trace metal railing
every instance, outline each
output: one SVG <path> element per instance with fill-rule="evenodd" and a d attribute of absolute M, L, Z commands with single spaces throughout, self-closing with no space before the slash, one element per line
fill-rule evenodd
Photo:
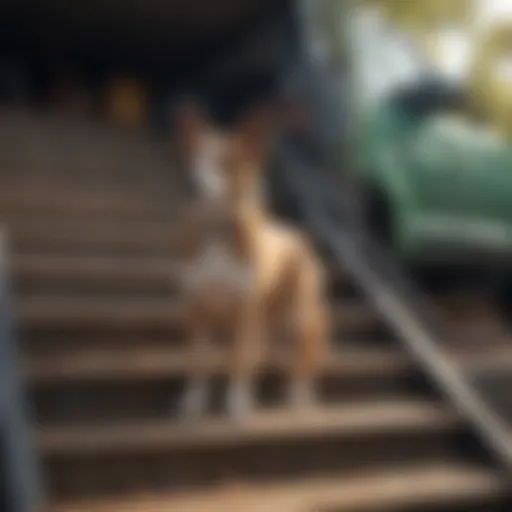
<path fill-rule="evenodd" d="M 436 316 L 428 313 L 432 311 L 428 299 L 423 295 L 391 256 L 375 241 L 370 239 L 347 217 L 344 222 L 333 212 L 340 211 L 333 202 L 343 203 L 342 190 L 336 199 L 336 192 L 323 181 L 327 174 L 315 173 L 301 162 L 289 149 L 282 146 L 280 161 L 284 164 L 280 167 L 286 175 L 286 184 L 294 190 L 297 200 L 303 207 L 303 217 L 308 227 L 328 250 L 332 257 L 357 284 L 375 308 L 389 324 L 402 343 L 437 387 L 468 421 L 486 446 L 507 471 L 512 469 L 512 427 L 493 404 L 492 397 L 481 390 L 475 378 L 467 374 L 449 355 L 444 348 L 443 327 L 438 324 Z"/>
<path fill-rule="evenodd" d="M 44 497 L 40 471 L 32 440 L 27 403 L 23 390 L 20 372 L 20 360 L 12 321 L 7 238 L 5 231 L 0 228 L 0 389 L 0 432 L 1 452 L 4 483 L 1 490 L 7 495 L 2 497 L 6 512 L 37 512 L 43 509 Z"/>
<path fill-rule="evenodd" d="M 353 109 L 341 110 L 336 95 L 358 87 L 353 81 L 351 59 L 346 59 L 347 40 L 341 37 L 350 21 L 351 3 L 343 0 L 297 0 L 295 7 L 305 65 L 314 83 L 316 93 L 341 122 L 339 126 L 329 126 L 332 135 L 340 135 L 332 147 L 322 169 L 312 169 L 306 165 L 284 144 L 279 149 L 286 185 L 294 191 L 296 201 L 303 209 L 302 216 L 309 228 L 334 259 L 356 283 L 376 309 L 392 328 L 403 344 L 438 388 L 468 420 L 485 445 L 508 470 L 512 469 L 512 414 L 509 400 L 503 405 L 496 395 L 496 390 L 510 382 L 502 368 L 481 374 L 469 374 L 450 357 L 445 348 L 446 333 L 431 304 L 392 256 L 378 243 L 367 235 L 361 223 L 357 202 L 357 190 L 352 189 L 351 175 L 341 168 L 354 167 L 354 153 L 351 149 L 352 139 L 343 128 L 353 124 Z M 346 87 L 339 92 L 333 91 L 326 98 L 325 87 L 315 82 L 323 79 L 317 68 L 332 66 L 339 72 L 345 72 Z M 319 62 L 317 46 L 328 50 L 325 62 Z M 324 114 L 319 112 L 319 124 L 325 124 Z M 326 36 L 337 43 L 329 46 Z M 323 10 L 324 18 L 318 19 Z"/>

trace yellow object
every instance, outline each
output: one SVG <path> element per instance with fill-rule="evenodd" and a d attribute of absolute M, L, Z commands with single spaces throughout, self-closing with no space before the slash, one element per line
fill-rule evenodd
<path fill-rule="evenodd" d="M 474 0 L 360 0 L 359 5 L 363 7 L 367 6 L 378 7 L 384 12 L 387 19 L 396 27 L 408 30 L 417 30 L 422 31 L 434 29 L 442 24 L 449 22 L 463 23 L 472 18 L 475 11 L 475 7 Z"/>
<path fill-rule="evenodd" d="M 419 46 L 420 50 L 424 52 L 426 57 L 436 63 L 443 57 L 443 38 L 450 29 L 465 30 L 471 26 L 476 16 L 476 0 L 360 0 L 359 7 L 369 7 L 378 8 L 384 17 L 390 24 L 409 36 Z"/>
<path fill-rule="evenodd" d="M 468 84 L 470 100 L 477 109 L 491 124 L 492 128 L 502 135 L 512 138 L 512 22 L 505 21 L 480 35 L 476 29 L 477 12 L 477 0 L 361 0 L 358 5 L 379 8 L 385 18 L 393 26 L 412 37 L 433 63 L 440 63 L 443 58 L 444 46 L 447 37 L 452 37 L 458 31 L 466 32 L 468 38 L 478 38 L 473 46 L 473 52 Z"/>
<path fill-rule="evenodd" d="M 122 78 L 111 80 L 107 88 L 106 101 L 107 118 L 111 121 L 117 124 L 128 126 L 135 126 L 143 124 L 147 118 L 147 103 L 148 101 L 146 92 L 143 86 L 136 79 Z"/>
<path fill-rule="evenodd" d="M 473 22 L 475 14 L 474 2 L 470 0 L 429 0 L 417 1 L 395 0 L 394 10 L 390 14 L 396 25 L 410 33 L 429 58 L 436 62 L 441 58 L 444 51 L 442 41 L 445 34 L 449 31 L 467 30 Z M 395 3 L 401 1 L 401 4 Z"/>
<path fill-rule="evenodd" d="M 479 110 L 484 113 L 491 122 L 508 137 L 512 136 L 512 24 L 504 23 L 485 33 L 475 57 L 475 64 L 472 73 L 470 86 L 472 99 Z"/>

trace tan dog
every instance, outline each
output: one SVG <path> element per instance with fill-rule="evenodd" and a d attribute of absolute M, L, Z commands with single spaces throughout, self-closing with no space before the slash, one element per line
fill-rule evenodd
<path fill-rule="evenodd" d="M 189 152 L 190 171 L 195 177 L 198 201 L 192 206 L 179 239 L 182 257 L 190 262 L 188 284 L 185 288 L 189 314 L 189 327 L 198 365 L 184 399 L 184 412 L 189 415 L 202 412 L 206 404 L 207 376 L 201 365 L 210 344 L 213 327 L 229 325 L 232 329 L 234 347 L 227 401 L 228 411 L 236 417 L 250 411 L 252 399 L 251 385 L 269 334 L 278 319 L 291 321 L 298 350 L 296 361 L 292 369 L 292 399 L 295 404 L 305 405 L 311 401 L 314 378 L 327 336 L 326 307 L 323 296 L 322 267 L 304 236 L 272 218 L 266 213 L 262 188 L 262 171 L 265 159 L 269 129 L 269 118 L 260 111 L 253 114 L 232 134 L 221 134 L 215 131 L 196 113 L 189 111 L 182 121 L 182 142 Z"/>

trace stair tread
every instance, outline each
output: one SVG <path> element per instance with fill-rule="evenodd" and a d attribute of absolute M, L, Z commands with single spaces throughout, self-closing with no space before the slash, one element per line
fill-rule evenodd
<path fill-rule="evenodd" d="M 185 348 L 159 346 L 153 347 L 143 346 L 132 347 L 85 349 L 54 354 L 35 355 L 25 358 L 23 366 L 23 375 L 31 383 L 63 381 L 107 379 L 155 379 L 185 374 L 197 361 L 197 357 Z M 409 358 L 396 349 L 375 347 L 361 349 L 356 347 L 327 352 L 322 363 L 324 373 L 349 376 L 397 374 L 412 369 Z M 222 373 L 228 371 L 229 355 L 225 350 L 216 349 L 204 355 L 204 363 L 208 368 L 209 373 Z M 289 359 L 284 352 L 270 354 L 269 360 L 264 366 L 271 370 L 285 370 Z"/>
<path fill-rule="evenodd" d="M 43 427 L 37 430 L 38 446 L 45 455 L 79 454 L 91 455 L 109 452 L 171 448 L 187 448 L 215 443 L 233 445 L 259 440 L 284 439 L 307 436 L 369 436 L 396 432 L 425 431 L 450 431 L 460 426 L 460 417 L 436 402 L 421 400 L 381 400 L 371 403 L 363 403 L 332 407 L 316 407 L 303 412 L 281 409 L 255 413 L 248 422 L 237 423 L 225 418 L 210 418 L 197 423 L 178 423 L 168 419 L 104 425 Z"/>
<path fill-rule="evenodd" d="M 171 271 L 176 271 L 176 264 L 171 258 L 159 257 L 120 257 L 114 258 L 106 256 L 77 256 L 71 257 L 63 255 L 51 255 L 17 254 L 13 260 L 14 271 L 20 275 L 28 274 L 33 275 L 49 275 L 56 278 L 63 276 L 94 276 L 106 278 L 110 278 L 112 273 L 124 276 L 134 276 L 142 278 L 154 277 L 163 278 Z"/>
<path fill-rule="evenodd" d="M 510 491 L 506 482 L 497 472 L 481 467 L 452 464 L 433 464 L 422 467 L 406 467 L 364 473 L 356 476 L 329 477 L 305 480 L 284 484 L 227 485 L 201 492 L 185 492 L 168 495 L 124 497 L 120 499 L 54 504 L 49 512 L 162 512 L 175 509 L 184 512 L 223 512 L 227 511 L 262 512 L 277 510 L 284 512 L 317 512 L 331 510 L 344 510 L 352 512 L 356 510 L 394 510 L 423 505 L 427 503 L 440 506 L 469 504 L 476 500 L 494 500 L 509 495 Z"/>
<path fill-rule="evenodd" d="M 72 381 L 121 380 L 154 380 L 186 374 L 197 361 L 197 357 L 185 348 L 161 345 L 154 346 L 144 343 L 139 346 L 87 348 L 81 348 L 47 354 L 35 354 L 24 357 L 22 366 L 24 379 L 33 384 L 48 383 L 59 383 Z M 399 375 L 415 370 L 414 364 L 410 357 L 403 351 L 394 347 L 365 346 L 367 347 L 346 346 L 324 353 L 322 364 L 322 373 L 347 377 L 371 376 L 375 377 Z M 491 346 L 486 352 L 473 346 L 470 350 L 457 348 L 448 352 L 457 363 L 464 365 L 466 370 L 480 373 L 496 368 L 512 368 L 512 347 L 507 342 L 501 345 Z M 203 362 L 210 374 L 219 374 L 226 373 L 229 367 L 229 354 L 226 350 L 214 348 L 205 355 Z M 269 359 L 264 365 L 265 369 L 281 371 L 285 370 L 290 359 L 284 351 L 275 351 L 269 354 Z"/>
<path fill-rule="evenodd" d="M 53 213 L 68 214 L 74 212 L 84 214 L 111 214 L 135 217 L 146 214 L 166 218 L 169 214 L 169 209 L 161 206 L 148 199 L 129 197 L 105 193 L 97 190 L 88 192 L 71 191 L 64 188 L 59 193 L 54 189 L 48 190 L 30 189 L 25 187 L 18 189 L 9 188 L 0 192 L 0 211 L 21 212 L 30 214 Z"/>
<path fill-rule="evenodd" d="M 158 220 L 136 219 L 127 220 L 116 218 L 99 218 L 95 220 L 88 217 L 79 217 L 67 215 L 66 217 L 58 216 L 54 217 L 42 216 L 35 218 L 12 217 L 6 221 L 13 239 L 27 241 L 36 240 L 40 243 L 49 242 L 56 240 L 72 244 L 77 243 L 81 244 L 88 243 L 96 244 L 103 243 L 132 242 L 136 244 L 151 242 L 160 245 L 169 245 L 172 241 L 172 231 L 176 226 L 176 221 L 165 219 Z"/>
<path fill-rule="evenodd" d="M 16 254 L 13 260 L 13 270 L 17 278 L 39 279 L 44 278 L 53 282 L 85 280 L 104 281 L 109 284 L 113 281 L 119 281 L 126 280 L 140 282 L 152 281 L 165 284 L 166 280 L 175 279 L 179 271 L 179 266 L 175 258 L 169 257 L 130 256 L 114 257 L 93 255 L 89 256 L 78 255 L 30 254 Z M 329 270 L 334 277 L 340 276 L 341 272 L 332 266 Z"/>
<path fill-rule="evenodd" d="M 27 325 L 32 324 L 43 327 L 46 322 L 63 324 L 79 322 L 102 322 L 128 326 L 142 322 L 146 324 L 155 323 L 162 325 L 174 325 L 183 318 L 184 304 L 179 298 L 173 298 L 170 294 L 169 298 L 126 298 L 122 297 L 112 298 L 76 296 L 37 296 L 23 297 L 17 301 L 16 313 L 18 321 Z M 347 300 L 335 302 L 332 308 L 333 315 L 337 320 L 344 319 L 351 321 L 375 318 L 375 313 L 364 304 L 358 301 Z"/>
<path fill-rule="evenodd" d="M 167 294 L 174 290 L 178 283 L 179 273 L 179 267 L 173 258 L 157 257 L 118 257 L 76 256 L 72 257 L 48 255 L 18 254 L 13 259 L 12 266 L 14 282 L 24 291 L 29 286 L 31 290 L 37 290 L 52 289 L 62 287 L 71 291 L 89 290 L 110 295 L 120 292 L 128 291 L 132 294 L 145 295 L 157 291 L 159 295 Z"/>

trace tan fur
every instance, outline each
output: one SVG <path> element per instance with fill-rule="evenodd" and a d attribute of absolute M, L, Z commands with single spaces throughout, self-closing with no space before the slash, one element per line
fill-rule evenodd
<path fill-rule="evenodd" d="M 272 219 L 256 228 L 256 238 L 254 262 L 256 266 L 255 275 L 257 286 L 256 292 L 264 298 L 267 314 L 271 311 L 279 315 L 291 316 L 292 323 L 299 346 L 299 353 L 296 369 L 298 377 L 309 377 L 314 373 L 318 364 L 326 337 L 326 309 L 323 297 L 323 275 L 322 268 L 311 247 L 302 235 L 288 226 L 283 225 Z M 273 299 L 283 297 L 284 303 L 278 303 Z"/>
<path fill-rule="evenodd" d="M 192 347 L 196 352 L 198 362 L 204 359 L 205 342 L 215 324 L 229 324 L 233 331 L 234 344 L 231 381 L 247 383 L 251 380 L 264 352 L 266 340 L 272 332 L 276 317 L 291 319 L 298 350 L 292 371 L 294 381 L 310 381 L 314 378 L 327 338 L 327 320 L 322 266 L 309 242 L 296 230 L 278 221 L 267 213 L 261 187 L 261 175 L 268 144 L 268 118 L 260 111 L 248 118 L 234 134 L 226 138 L 221 160 L 222 171 L 226 173 L 228 186 L 222 199 L 207 203 L 200 201 L 193 205 L 178 241 L 184 258 L 191 258 L 200 249 L 206 226 L 222 210 L 231 214 L 233 236 L 229 241 L 232 255 L 241 266 L 250 270 L 251 279 L 248 286 L 226 288 L 205 286 L 200 294 L 198 289 L 188 295 L 189 313 L 189 325 Z M 192 130 L 187 133 L 187 150 L 194 150 L 194 139 Z M 196 379 L 205 379 L 205 374 L 199 362 L 195 375 Z M 186 124 L 197 128 L 196 137 L 200 130 L 200 122 Z"/>
<path fill-rule="evenodd" d="M 271 120 L 262 112 L 255 116 L 251 116 L 231 147 L 230 164 L 233 182 L 238 184 L 234 194 L 251 246 L 251 253 L 258 307 L 263 308 L 263 316 L 267 329 L 271 329 L 276 319 L 290 318 L 299 350 L 293 370 L 295 379 L 309 379 L 313 378 L 324 350 L 328 334 L 327 306 L 324 295 L 325 289 L 323 267 L 308 239 L 296 229 L 278 220 L 267 212 L 264 197 L 261 192 L 262 171 L 269 141 L 266 138 Z"/>

